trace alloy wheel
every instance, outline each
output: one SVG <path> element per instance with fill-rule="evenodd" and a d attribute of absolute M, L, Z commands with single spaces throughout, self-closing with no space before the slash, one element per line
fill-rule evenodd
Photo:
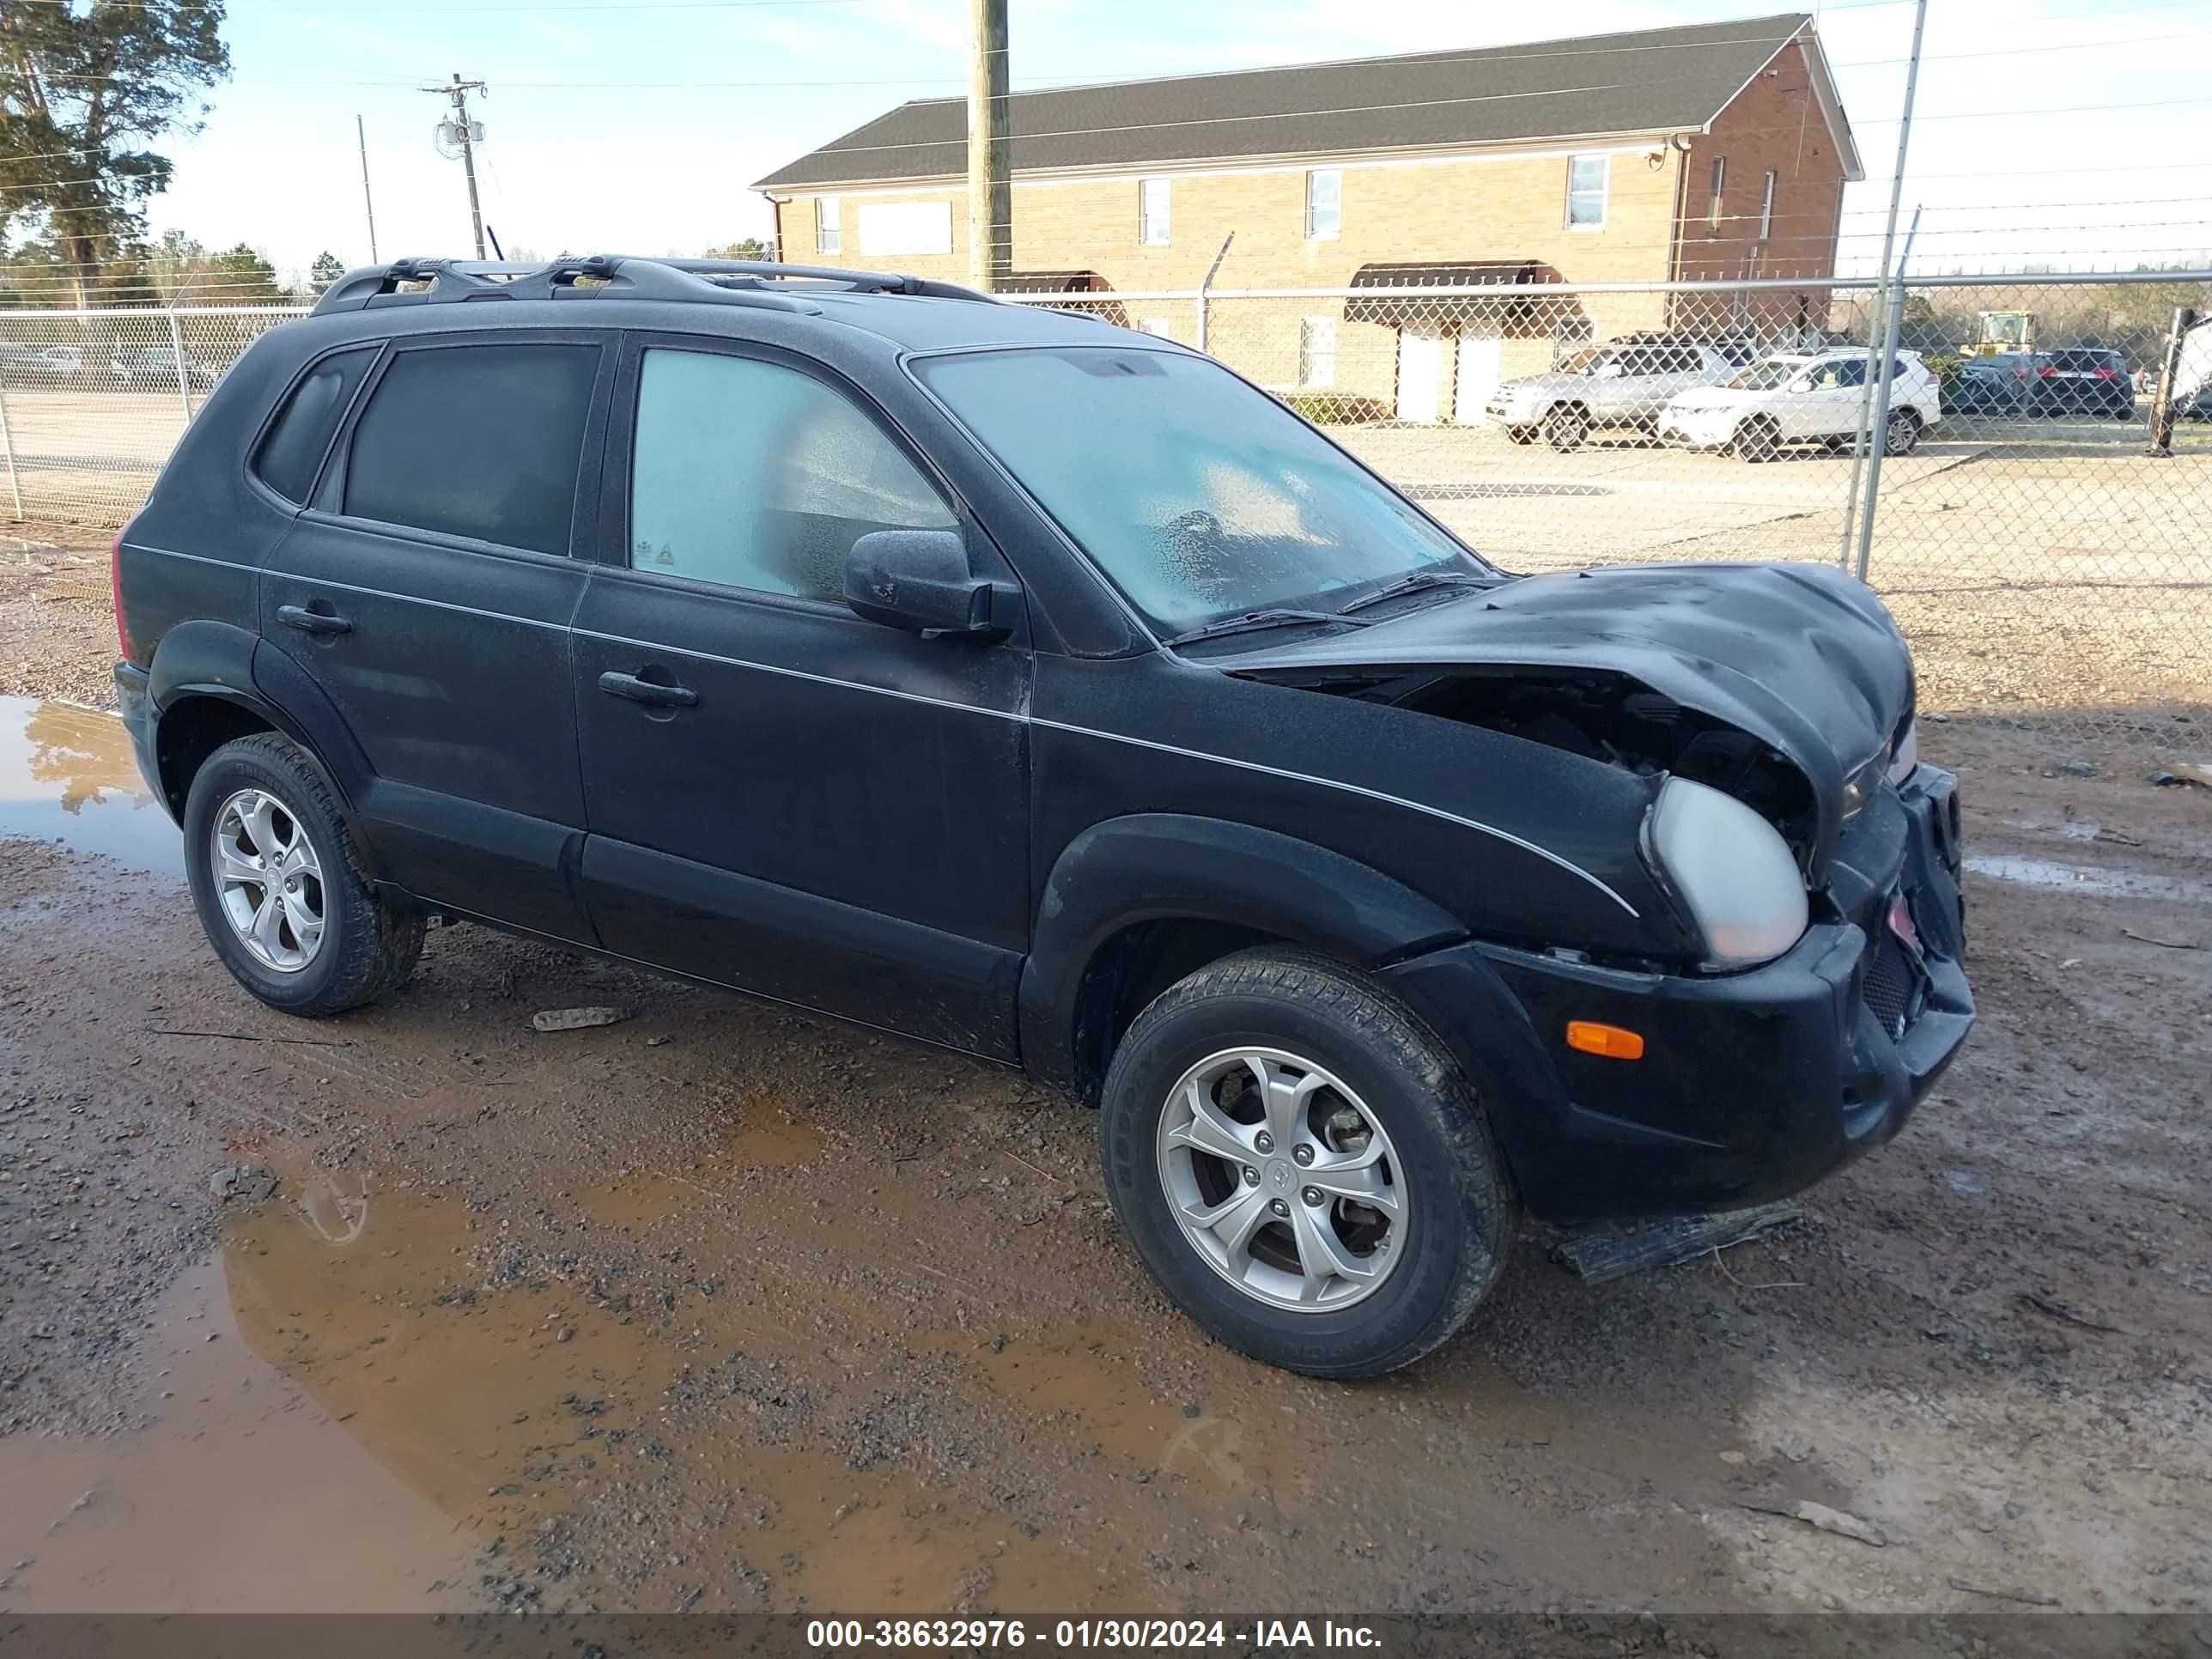
<path fill-rule="evenodd" d="M 325 899 L 322 872 L 313 848 L 298 818 L 276 796 L 259 788 L 246 788 L 233 793 L 216 811 L 211 833 L 211 869 L 219 908 L 240 945 L 258 965 L 283 975 L 301 972 L 315 959 L 325 932 Z"/>
<path fill-rule="evenodd" d="M 1192 1066 L 1171 1090 L 1158 1121 L 1157 1170 L 1185 1240 L 1215 1272 L 1243 1293 L 1273 1308 L 1300 1313 L 1330 1313 L 1364 1299 L 1384 1283 L 1404 1255 L 1411 1198 L 1388 1133 L 1355 1091 L 1311 1060 L 1275 1048 L 1239 1048 L 1216 1052 Z"/>

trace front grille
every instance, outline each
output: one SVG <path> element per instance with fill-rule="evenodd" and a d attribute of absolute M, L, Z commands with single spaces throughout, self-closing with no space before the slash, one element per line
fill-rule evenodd
<path fill-rule="evenodd" d="M 1917 981 L 1917 970 L 1904 945 L 1886 926 L 1879 929 L 1873 955 L 1863 982 L 1863 1000 L 1893 1040 L 1901 1038 L 1910 1021 Z"/>

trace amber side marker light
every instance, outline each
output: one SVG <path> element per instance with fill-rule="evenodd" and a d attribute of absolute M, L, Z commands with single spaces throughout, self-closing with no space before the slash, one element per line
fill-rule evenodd
<path fill-rule="evenodd" d="M 1645 1041 L 1640 1034 L 1616 1026 L 1596 1022 L 1577 1020 L 1567 1023 L 1566 1041 L 1570 1048 L 1615 1060 L 1633 1060 L 1640 1059 L 1644 1053 Z"/>

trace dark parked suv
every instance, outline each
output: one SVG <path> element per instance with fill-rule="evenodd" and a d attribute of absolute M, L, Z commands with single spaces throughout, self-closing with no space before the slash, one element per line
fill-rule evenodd
<path fill-rule="evenodd" d="M 304 320 L 264 336 L 214 392 L 115 553 L 122 702 L 146 775 L 183 827 L 193 898 L 215 951 L 256 997 L 305 1016 L 357 1007 L 407 978 L 431 915 L 470 918 L 1012 1065 L 1100 1107 L 1106 1183 L 1136 1249 L 1180 1304 L 1222 1340 L 1272 1362 L 1327 1376 L 1370 1375 L 1413 1361 L 1464 1323 L 1503 1268 L 1522 1212 L 1562 1222 L 1737 1206 L 1797 1190 L 1894 1134 L 1968 1032 L 1954 780 L 1917 760 L 1909 655 L 1868 590 L 1814 565 L 1649 567 L 1519 577 L 1498 570 L 1279 404 L 1205 356 L 1158 339 L 916 279 L 773 265 L 596 258 L 525 268 L 405 263 L 350 274 Z"/>

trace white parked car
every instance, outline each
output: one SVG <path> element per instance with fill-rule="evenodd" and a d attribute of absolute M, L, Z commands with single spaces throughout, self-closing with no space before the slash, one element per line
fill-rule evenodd
<path fill-rule="evenodd" d="M 1654 430 L 1668 400 L 1687 388 L 1725 381 L 1752 357 L 1742 345 L 1660 336 L 1631 337 L 1586 352 L 1579 361 L 1557 372 L 1508 381 L 1498 387 L 1486 405 L 1488 416 L 1504 426 L 1513 442 L 1528 443 L 1540 433 L 1555 450 L 1577 448 L 1595 428 Z"/>
<path fill-rule="evenodd" d="M 1771 459 L 1787 444 L 1848 441 L 1856 431 L 1865 393 L 1869 353 L 1861 347 L 1774 355 L 1743 370 L 1724 385 L 1686 391 L 1669 401 L 1660 421 L 1660 436 L 1669 446 L 1735 453 L 1749 462 Z M 1916 351 L 1900 350 L 1896 356 L 1887 413 L 1881 420 L 1885 454 L 1896 457 L 1911 452 L 1923 432 L 1941 422 L 1940 396 L 1935 379 Z"/>

